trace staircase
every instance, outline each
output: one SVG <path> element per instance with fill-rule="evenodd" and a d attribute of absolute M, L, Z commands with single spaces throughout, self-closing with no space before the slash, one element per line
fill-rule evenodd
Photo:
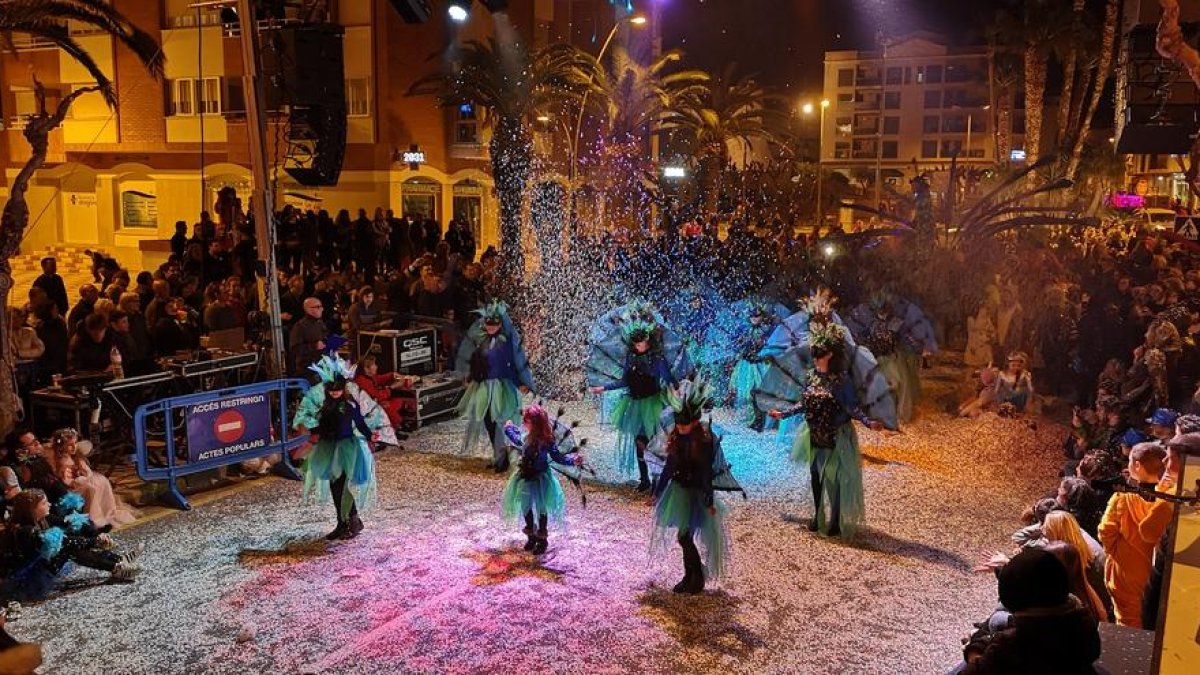
<path fill-rule="evenodd" d="M 94 282 L 91 272 L 91 257 L 84 253 L 86 246 L 55 245 L 42 250 L 16 256 L 11 262 L 14 285 L 9 298 L 9 305 L 22 306 L 27 302 L 29 290 L 36 279 L 42 272 L 40 262 L 43 257 L 52 256 L 57 259 L 58 267 L 57 273 L 63 278 L 67 291 L 69 304 L 73 305 L 79 299 L 78 292 L 81 285 Z"/>

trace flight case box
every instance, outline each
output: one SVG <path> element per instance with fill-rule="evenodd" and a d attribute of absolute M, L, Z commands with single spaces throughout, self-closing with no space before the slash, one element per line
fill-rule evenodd
<path fill-rule="evenodd" d="M 379 373 L 395 372 L 410 375 L 426 375 L 434 372 L 437 368 L 437 352 L 438 334 L 436 329 L 432 327 L 401 331 L 397 330 L 363 331 L 358 334 L 358 353 L 360 357 L 369 354 L 375 355 Z"/>
<path fill-rule="evenodd" d="M 410 431 L 425 425 L 432 419 L 453 414 L 464 393 L 465 388 L 460 379 L 440 374 L 412 379 L 411 387 L 398 389 L 395 394 L 402 402 L 399 410 L 403 428 Z"/>

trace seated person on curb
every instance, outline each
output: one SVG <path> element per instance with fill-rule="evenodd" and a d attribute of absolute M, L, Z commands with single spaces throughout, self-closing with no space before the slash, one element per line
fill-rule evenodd
<path fill-rule="evenodd" d="M 355 384 L 375 400 L 384 410 L 393 427 L 399 428 L 402 421 L 400 410 L 402 406 L 402 400 L 394 395 L 394 390 L 401 388 L 403 384 L 399 374 L 391 373 L 379 374 L 377 361 L 374 356 L 369 355 L 362 358 L 355 376 Z"/>
<path fill-rule="evenodd" d="M 1092 612 L 1070 593 L 1070 577 L 1065 566 L 1052 552 L 1039 548 L 1025 548 L 997 571 L 1001 608 L 965 642 L 964 663 L 954 670 L 954 674 L 1017 673 L 1029 675 L 1063 675 L 1095 673 L 1092 664 L 1100 657 L 1101 645 L 1097 621 Z"/>

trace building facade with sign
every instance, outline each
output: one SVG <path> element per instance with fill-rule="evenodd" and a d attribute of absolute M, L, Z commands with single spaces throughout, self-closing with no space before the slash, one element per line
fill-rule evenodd
<path fill-rule="evenodd" d="M 62 128 L 53 133 L 47 166 L 38 172 L 27 196 L 33 216 L 22 250 L 34 252 L 56 243 L 98 247 L 138 270 L 165 256 L 162 242 L 173 234 L 175 221 L 197 222 L 201 210 L 212 211 L 219 190 L 232 186 L 246 203 L 252 186 L 239 39 L 220 24 L 218 9 L 190 9 L 191 0 L 112 0 L 115 7 L 160 40 L 165 57 L 165 77 L 159 82 L 148 76 L 133 56 L 107 36 L 76 32 L 75 37 L 114 81 L 120 104 L 114 112 L 95 93 L 78 98 Z M 348 144 L 336 187 L 302 187 L 280 168 L 286 155 L 286 128 L 281 124 L 268 127 L 267 150 L 276 167 L 277 208 L 285 204 L 330 211 L 382 208 L 446 222 L 456 218 L 473 228 L 481 248 L 498 241 L 498 206 L 491 179 L 488 152 L 489 131 L 473 104 L 444 109 L 431 97 L 405 96 L 414 81 L 443 65 L 436 58 L 452 40 L 487 40 L 496 22 L 478 3 L 467 24 L 451 28 L 440 11 L 423 24 L 406 24 L 386 0 L 330 0 L 328 19 L 344 28 L 343 46 Z M 0 204 L 7 196 L 7 187 L 30 153 L 21 133 L 24 118 L 34 111 L 31 72 L 49 88 L 51 105 L 63 94 L 91 83 L 85 71 L 59 49 L 16 36 L 17 53 L 0 55 L 0 168 Z M 568 20 L 579 35 L 610 28 L 615 12 L 606 0 L 538 0 L 512 4 L 509 18 L 517 32 L 535 48 L 567 34 Z M 403 154 L 417 148 L 424 161 L 409 164 Z"/>

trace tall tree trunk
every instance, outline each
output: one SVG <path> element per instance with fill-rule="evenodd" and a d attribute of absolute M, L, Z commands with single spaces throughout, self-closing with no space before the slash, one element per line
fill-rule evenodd
<path fill-rule="evenodd" d="M 16 391 L 13 354 L 8 313 L 9 296 L 13 285 L 11 259 L 18 254 L 29 221 L 30 211 L 25 197 L 34 173 L 44 165 L 48 154 L 49 134 L 62 123 L 73 101 L 81 95 L 102 90 L 99 86 L 83 87 L 62 98 L 53 113 L 47 112 L 44 88 L 35 78 L 34 89 L 38 112 L 29 118 L 23 134 L 31 148 L 31 155 L 12 183 L 8 200 L 0 217 L 0 433 L 8 433 L 13 427 L 21 408 L 21 403 Z"/>
<path fill-rule="evenodd" d="M 1080 97 L 1082 100 L 1082 85 L 1076 81 L 1088 69 L 1079 67 L 1079 49 L 1078 42 L 1082 25 L 1082 16 L 1085 9 L 1085 0 L 1073 0 L 1072 31 L 1065 37 L 1069 42 L 1067 54 L 1064 58 L 1062 91 L 1060 97 L 1057 119 L 1057 134 L 1056 149 L 1060 151 L 1068 146 L 1072 135 L 1071 123 L 1074 99 L 1077 84 L 1079 84 Z"/>
<path fill-rule="evenodd" d="M 518 283 L 525 272 L 522 232 L 524 200 L 531 174 L 533 156 L 532 141 L 522 119 L 502 118 L 497 121 L 490 145 L 493 178 L 499 202 L 499 219 L 502 269 L 509 282 Z"/>
<path fill-rule="evenodd" d="M 1025 78 L 1025 111 L 1026 115 L 1025 138 L 1026 161 L 1030 166 L 1040 158 L 1042 128 L 1043 124 L 1043 111 L 1046 83 L 1046 62 L 1038 47 L 1034 45 L 1025 47 L 1024 56 Z M 1038 180 L 1036 171 L 1029 174 L 1029 181 L 1032 186 Z"/>
<path fill-rule="evenodd" d="M 997 158 L 997 162 L 1008 162 L 1011 156 L 1012 140 L 1013 81 L 1006 79 L 997 79 L 996 122 L 995 137 Z"/>
<path fill-rule="evenodd" d="M 1070 179 L 1074 180 L 1078 172 L 1084 147 L 1097 109 L 1102 97 L 1115 54 L 1115 42 L 1118 27 L 1120 0 L 1108 0 L 1106 6 L 1100 52 L 1087 108 L 1079 124 L 1079 132 L 1074 141 L 1066 175 Z"/>

